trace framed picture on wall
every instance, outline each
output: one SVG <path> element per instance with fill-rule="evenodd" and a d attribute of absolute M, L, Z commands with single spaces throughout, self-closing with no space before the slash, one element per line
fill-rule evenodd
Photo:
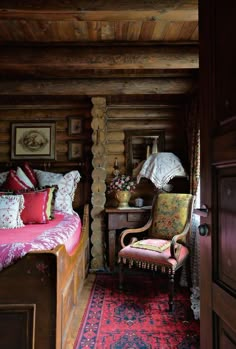
<path fill-rule="evenodd" d="M 82 117 L 76 116 L 69 116 L 69 122 L 68 129 L 69 135 L 78 135 L 82 133 Z"/>
<path fill-rule="evenodd" d="M 19 123 L 17 122 L 11 124 L 11 159 L 56 159 L 55 140 L 55 122 L 23 122 Z"/>
<path fill-rule="evenodd" d="M 69 160 L 82 160 L 83 156 L 83 146 L 82 142 L 76 141 L 69 141 L 69 145 L 68 154 Z"/>
<path fill-rule="evenodd" d="M 155 152 L 159 151 L 161 152 L 165 150 L 165 131 L 161 129 L 152 129 L 150 130 L 125 130 L 125 140 L 126 162 L 126 172 L 131 175 L 136 176 L 135 172 L 136 168 L 138 170 L 143 161 L 152 153 L 154 152 L 154 147 L 156 148 Z"/>

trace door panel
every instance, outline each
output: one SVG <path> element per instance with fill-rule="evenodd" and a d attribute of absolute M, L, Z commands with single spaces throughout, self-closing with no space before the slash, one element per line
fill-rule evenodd
<path fill-rule="evenodd" d="M 220 348 L 235 349 L 235 347 L 236 339 L 234 334 L 228 326 L 224 323 L 220 321 L 219 322 L 218 327 L 220 335 Z"/>
<path fill-rule="evenodd" d="M 233 162 L 236 157 L 236 130 L 230 130 L 223 134 L 218 135 L 214 138 L 213 147 L 213 157 L 212 162 L 215 163 L 221 163 L 226 162 L 228 163 Z M 227 125 L 230 129 L 231 128 L 231 124 L 228 120 Z M 219 128 L 219 131 L 221 131 L 221 128 Z"/>
<path fill-rule="evenodd" d="M 235 85 L 236 68 L 235 61 L 235 44 L 232 39 L 235 35 L 235 22 L 236 4 L 235 0 L 228 0 L 222 3 L 222 1 L 216 0 L 212 14 L 214 18 L 214 37 L 215 35 L 214 45 L 215 55 L 214 53 L 215 79 L 215 105 L 216 117 L 220 125 L 226 124 L 225 123 L 235 117 L 236 113 L 236 101 L 235 96 L 236 92 Z"/>
<path fill-rule="evenodd" d="M 213 311 L 213 315 L 215 316 L 217 315 L 219 321 L 221 320 L 223 325 L 223 321 L 231 330 L 233 334 L 233 331 L 235 334 L 235 313 L 236 301 L 234 297 L 232 296 L 225 290 L 220 286 L 214 283 L 212 286 L 212 295 L 213 303 L 212 301 Z M 213 331 L 215 336 L 217 335 L 217 331 Z M 213 349 L 218 348 L 216 344 Z"/>
<path fill-rule="evenodd" d="M 206 223 L 209 227 L 208 235 L 200 238 L 200 300 L 201 312 L 200 316 L 201 336 L 201 349 L 229 349 L 236 348 L 236 85 L 235 81 L 236 73 L 236 42 L 233 38 L 235 31 L 236 0 L 227 0 L 223 3 L 218 0 L 200 0 L 199 13 L 200 41 L 200 114 L 201 136 L 201 205 L 205 204 L 209 209 L 209 217 L 201 217 L 201 224 Z"/>
<path fill-rule="evenodd" d="M 217 282 L 220 283 L 231 291 L 235 297 L 236 283 L 236 264 L 235 241 L 236 213 L 236 176 L 235 169 L 228 168 L 226 169 L 220 169 L 218 177 L 218 213 L 219 211 L 216 244 L 215 254 L 216 253 L 215 259 L 219 261 L 219 263 L 215 263 L 217 276 Z"/>

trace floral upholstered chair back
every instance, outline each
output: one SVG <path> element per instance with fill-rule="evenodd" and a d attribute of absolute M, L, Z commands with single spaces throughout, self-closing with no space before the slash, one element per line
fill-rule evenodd
<path fill-rule="evenodd" d="M 161 239 L 170 240 L 177 234 L 181 233 L 186 223 L 189 222 L 189 218 L 191 217 L 191 211 L 192 195 L 188 194 L 164 193 L 160 193 L 156 198 L 153 206 L 152 217 L 153 221 L 149 231 L 149 237 Z"/>

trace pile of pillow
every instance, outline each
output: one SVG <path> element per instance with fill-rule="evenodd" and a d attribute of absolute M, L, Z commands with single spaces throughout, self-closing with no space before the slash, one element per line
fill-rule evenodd
<path fill-rule="evenodd" d="M 39 170 L 33 170 L 29 164 L 25 162 L 22 167 L 17 167 L 16 171 L 12 169 L 7 172 L 0 173 L 0 228 L 15 228 L 20 227 L 26 224 L 42 223 L 46 223 L 53 218 L 54 210 L 71 214 L 75 213 L 72 205 L 76 188 L 80 178 L 79 172 L 75 170 L 65 174 L 66 175 Z"/>

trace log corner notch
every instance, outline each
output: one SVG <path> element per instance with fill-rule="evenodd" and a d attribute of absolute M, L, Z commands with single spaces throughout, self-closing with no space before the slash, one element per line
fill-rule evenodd
<path fill-rule="evenodd" d="M 91 216 L 93 221 L 91 225 L 92 234 L 91 239 L 92 246 L 91 251 L 91 269 L 94 270 L 103 269 L 105 265 L 104 256 L 104 238 L 105 232 L 104 209 L 106 201 L 106 165 L 107 161 L 106 152 L 106 99 L 102 97 L 92 97 L 92 105 L 93 103 L 92 112 L 93 119 L 91 124 L 93 131 L 92 137 L 93 143 L 92 150 L 93 158 L 92 162 L 93 168 L 92 177 L 93 181 L 92 188 L 92 193 L 91 204 L 92 202 Z"/>

